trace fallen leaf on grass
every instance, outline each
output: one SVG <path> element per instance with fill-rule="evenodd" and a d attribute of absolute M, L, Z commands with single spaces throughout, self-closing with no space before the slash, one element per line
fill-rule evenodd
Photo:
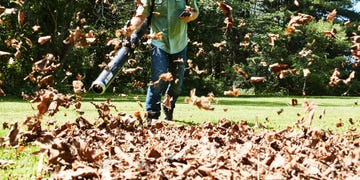
<path fill-rule="evenodd" d="M 3 167 L 9 166 L 15 164 L 15 162 L 11 160 L 0 160 L 0 168 L 5 168 Z"/>

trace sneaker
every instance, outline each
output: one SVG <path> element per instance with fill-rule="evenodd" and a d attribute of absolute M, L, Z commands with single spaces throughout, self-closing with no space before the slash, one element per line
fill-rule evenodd
<path fill-rule="evenodd" d="M 161 112 L 156 112 L 151 111 L 147 112 L 147 122 L 149 126 L 151 124 L 153 119 L 159 119 L 160 113 Z"/>
<path fill-rule="evenodd" d="M 163 108 L 164 113 L 165 117 L 164 119 L 169 121 L 173 120 L 173 109 L 171 109 Z"/>

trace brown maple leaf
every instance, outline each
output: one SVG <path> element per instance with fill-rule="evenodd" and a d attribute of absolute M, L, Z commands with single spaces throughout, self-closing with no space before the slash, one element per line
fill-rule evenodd
<path fill-rule="evenodd" d="M 240 95 L 240 90 L 236 88 L 231 89 L 233 90 L 224 91 L 224 95 L 227 96 L 232 96 L 236 97 Z"/>
<path fill-rule="evenodd" d="M 332 23 L 333 22 L 336 15 L 337 15 L 337 11 L 335 8 L 333 11 L 328 14 L 327 18 L 327 22 Z"/>
<path fill-rule="evenodd" d="M 225 25 L 226 23 L 226 29 L 229 30 L 233 27 L 233 24 L 234 20 L 232 14 L 232 7 L 227 4 L 224 2 L 217 1 L 217 4 L 218 6 L 226 16 L 226 17 L 224 21 Z"/>
<path fill-rule="evenodd" d="M 41 46 L 42 45 L 49 41 L 51 38 L 50 34 L 49 36 L 45 36 L 39 37 L 38 42 Z"/>
<path fill-rule="evenodd" d="M 264 77 L 250 77 L 250 78 L 249 82 L 254 83 L 258 83 L 267 81 L 266 80 L 266 78 Z"/>

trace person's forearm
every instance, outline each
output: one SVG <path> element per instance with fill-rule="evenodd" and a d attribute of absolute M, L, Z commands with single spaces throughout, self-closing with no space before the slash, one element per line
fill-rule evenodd
<path fill-rule="evenodd" d="M 196 19 L 197 19 L 197 18 L 199 15 L 199 11 L 194 11 L 192 14 L 190 22 L 191 21 L 192 21 Z"/>
<path fill-rule="evenodd" d="M 140 27 L 144 22 L 146 18 L 144 15 L 138 15 L 140 16 L 135 16 L 131 18 L 130 22 L 130 26 L 129 26 L 131 29 L 133 31 L 139 28 L 140 28 Z"/>
<path fill-rule="evenodd" d="M 196 2 L 195 0 L 192 8 L 193 12 L 191 13 L 193 13 L 191 21 L 192 21 L 198 18 L 199 14 L 199 8 Z"/>
<path fill-rule="evenodd" d="M 129 37 L 131 36 L 132 32 L 140 28 L 141 26 L 144 22 L 146 18 L 144 15 L 139 15 L 132 17 L 130 20 L 130 24 L 126 25 L 123 29 L 121 33 L 126 36 Z"/>

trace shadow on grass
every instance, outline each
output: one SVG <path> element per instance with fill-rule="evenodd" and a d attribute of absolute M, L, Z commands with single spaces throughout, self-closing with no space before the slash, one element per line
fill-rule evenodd
<path fill-rule="evenodd" d="M 181 125 L 185 125 L 194 126 L 200 125 L 204 123 L 207 123 L 205 122 L 198 122 L 190 121 L 176 120 L 172 120 L 175 122 Z M 249 127 L 253 128 L 255 127 L 255 123 L 254 122 L 250 122 L 248 121 L 247 123 Z M 270 130 L 275 130 L 275 128 L 271 126 L 268 125 L 267 124 L 265 129 Z M 231 124 L 235 124 L 238 122 L 234 121 L 230 121 L 233 123 Z M 217 122 L 212 122 L 215 124 L 217 124 Z M 256 128 L 255 131 L 257 130 Z"/>
<path fill-rule="evenodd" d="M 198 125 L 204 123 L 202 122 L 198 122 L 190 121 L 176 120 L 172 120 L 175 122 L 182 125 Z"/>
<path fill-rule="evenodd" d="M 219 104 L 224 105 L 237 105 L 254 106 L 282 106 L 286 105 L 286 102 L 281 102 L 263 101 L 250 101 L 242 99 L 238 100 L 232 99 L 228 99 L 230 100 L 223 100 L 219 101 Z"/>

